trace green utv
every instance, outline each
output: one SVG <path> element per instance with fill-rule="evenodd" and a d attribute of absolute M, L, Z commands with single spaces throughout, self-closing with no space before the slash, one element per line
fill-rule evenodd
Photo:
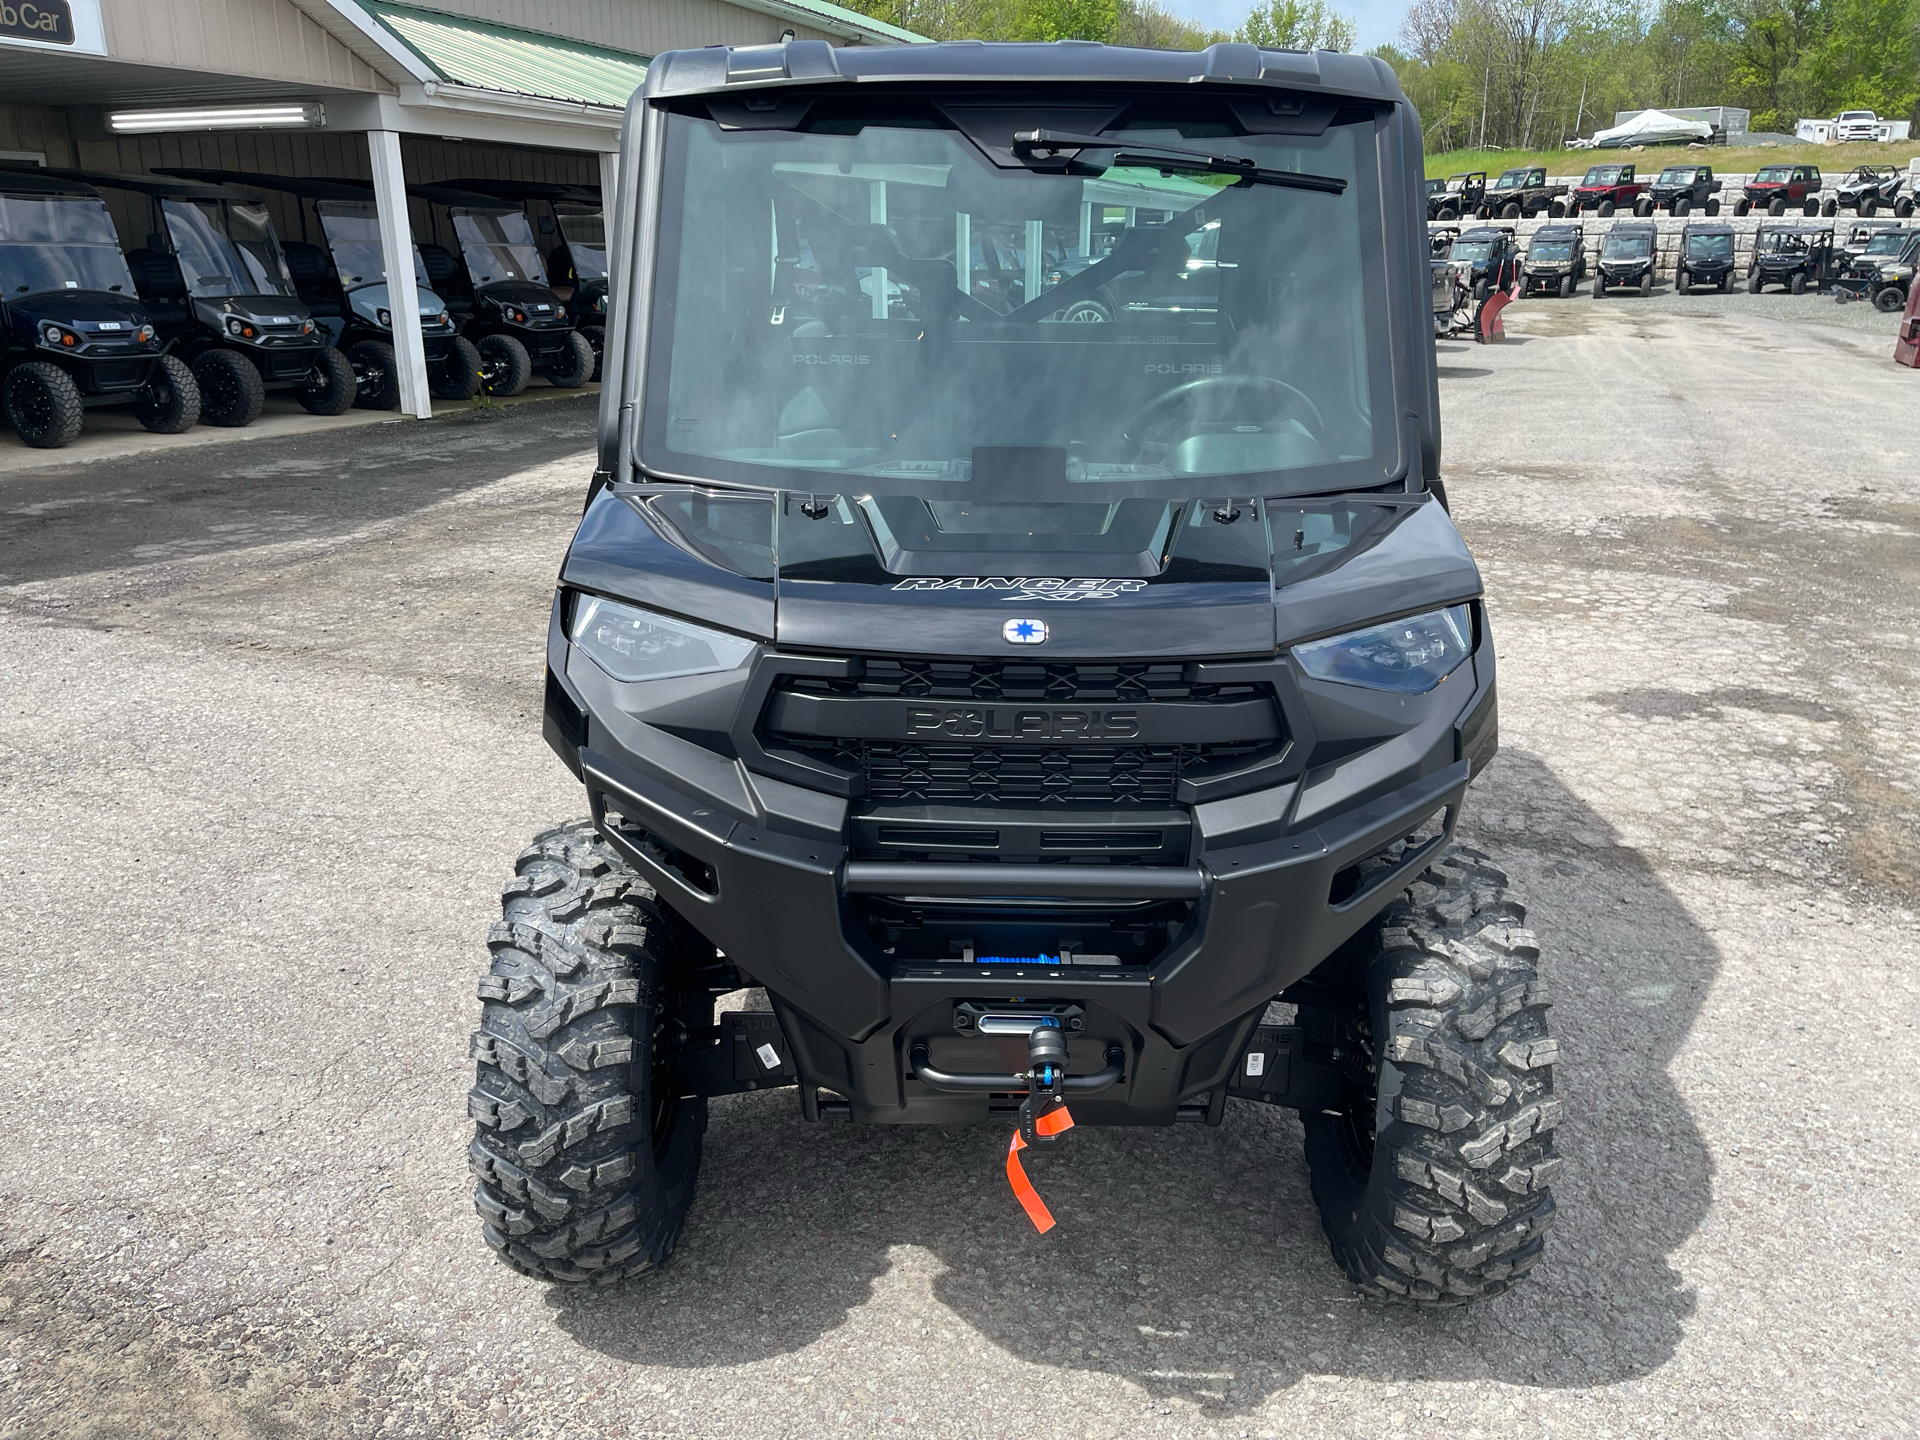
<path fill-rule="evenodd" d="M 959 44 L 863 49 L 800 42 L 659 55 L 625 120 L 597 468 L 551 611 L 543 727 L 591 817 L 542 832 L 519 857 L 481 984 L 472 1154 L 485 1239 L 511 1267 L 556 1283 L 616 1282 L 667 1260 L 690 1210 L 710 1097 L 781 1086 L 807 1122 L 1008 1126 L 1007 1176 L 1037 1227 L 1053 1223 L 1020 1165 L 1086 1126 L 1228 1124 L 1235 1097 L 1300 1112 L 1313 1193 L 1337 1263 L 1375 1296 L 1440 1306 L 1503 1292 L 1539 1260 L 1552 1209 L 1555 1053 L 1524 907 L 1488 856 L 1452 844 L 1470 783 L 1497 749 L 1494 655 L 1479 572 L 1444 507 L 1418 120 L 1387 66 L 1370 58 L 1221 45 L 1196 53 L 1059 45 Z M 716 1011 L 738 990 L 763 991 L 770 1009 Z M 990 1190 L 955 1203 L 1015 1208 Z"/>

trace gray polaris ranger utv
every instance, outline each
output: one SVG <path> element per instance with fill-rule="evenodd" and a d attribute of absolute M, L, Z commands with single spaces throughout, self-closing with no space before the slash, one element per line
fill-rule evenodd
<path fill-rule="evenodd" d="M 1004 1125 L 1042 1151 L 1078 1125 L 1221 1125 L 1235 1096 L 1299 1110 L 1315 1196 L 1338 1263 L 1375 1295 L 1441 1305 L 1502 1292 L 1537 1261 L 1553 1206 L 1554 1052 L 1523 909 L 1485 855 L 1449 847 L 1470 781 L 1496 751 L 1494 656 L 1480 578 L 1443 502 L 1417 118 L 1385 64 L 1349 54 L 962 44 L 860 50 L 796 43 L 661 54 L 626 118 L 597 469 L 551 612 L 544 734 L 582 784 L 591 818 L 540 834 L 518 860 L 481 988 L 473 1157 L 486 1239 L 512 1267 L 549 1281 L 602 1282 L 646 1271 L 671 1253 L 693 1195 L 709 1096 L 783 1086 L 808 1122 Z M 757 986 L 772 1008 L 715 1014 L 721 995 Z"/>

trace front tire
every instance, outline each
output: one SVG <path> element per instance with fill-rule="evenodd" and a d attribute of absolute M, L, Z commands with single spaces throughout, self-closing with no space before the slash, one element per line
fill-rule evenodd
<path fill-rule="evenodd" d="M 8 371 L 0 388 L 0 408 L 21 442 L 30 447 L 48 449 L 63 448 L 79 437 L 84 423 L 84 405 L 77 385 L 66 371 L 48 362 L 29 361 Z"/>
<path fill-rule="evenodd" d="M 576 330 L 566 334 L 562 356 L 547 367 L 544 373 L 551 384 L 558 388 L 577 388 L 585 384 L 592 375 L 596 360 L 592 347 Z"/>
<path fill-rule="evenodd" d="M 1615 213 L 1616 205 L 1612 200 L 1602 200 L 1597 207 L 1597 213 L 1600 218 L 1609 218 Z"/>
<path fill-rule="evenodd" d="M 468 1103 L 477 1128 L 469 1151 L 483 1236 L 505 1264 L 532 1278 L 572 1284 L 606 1284 L 654 1269 L 672 1254 L 694 1194 L 706 1120 L 706 1100 L 679 1095 L 677 978 L 684 949 L 649 885 L 629 870 L 585 820 L 542 833 L 520 856 L 502 898 L 503 920 L 490 931 L 491 970 L 479 983 L 483 1019 L 470 1044 L 478 1075 Z"/>
<path fill-rule="evenodd" d="M 210 425 L 228 428 L 242 428 L 252 423 L 263 411 L 265 400 L 265 384 L 257 368 L 243 354 L 227 349 L 212 349 L 202 353 L 192 364 L 192 373 L 201 395 L 201 420 Z"/>
<path fill-rule="evenodd" d="M 355 407 L 379 410 L 395 410 L 400 405 L 396 355 L 393 346 L 383 341 L 366 340 L 355 343 L 347 353 L 356 383 Z"/>
<path fill-rule="evenodd" d="M 491 334 L 481 338 L 477 344 L 480 361 L 481 389 L 491 397 L 510 397 L 520 394 L 530 381 L 532 372 L 531 359 L 524 346 L 514 337 L 502 334 Z"/>
<path fill-rule="evenodd" d="M 1675 293 L 1680 294 L 1685 294 L 1689 292 L 1690 282 L 1689 275 L 1685 268 L 1676 270 L 1675 283 Z"/>
<path fill-rule="evenodd" d="M 1821 211 L 1823 218 L 1836 218 L 1838 209 L 1837 202 L 1829 200 L 1823 203 Z"/>
<path fill-rule="evenodd" d="M 1604 298 L 1606 294 L 1606 287 L 1604 279 L 1600 277 L 1596 277 L 1593 287 L 1593 298 L 1598 299 Z"/>
<path fill-rule="evenodd" d="M 159 434 L 179 434 L 191 429 L 199 421 L 201 413 L 201 396 L 191 368 L 175 356 L 168 354 L 159 357 L 147 383 L 136 395 L 132 411 L 140 424 L 151 432 Z"/>
<path fill-rule="evenodd" d="M 1789 293 L 1796 296 L 1803 294 L 1806 289 L 1806 275 L 1801 272 L 1795 272 L 1791 277 L 1788 285 Z"/>
<path fill-rule="evenodd" d="M 1558 297 L 1562 299 L 1570 298 L 1574 283 L 1571 274 L 1561 277 L 1558 287 Z"/>
<path fill-rule="evenodd" d="M 478 393 L 481 386 L 482 363 L 477 348 L 463 336 L 455 336 L 451 342 L 447 354 L 429 374 L 429 392 L 434 399 L 469 401 Z"/>
<path fill-rule="evenodd" d="M 1671 215 L 1676 218 L 1683 218 L 1691 212 L 1691 199 L 1683 196 L 1674 201 L 1671 208 Z"/>
<path fill-rule="evenodd" d="M 1545 995 L 1536 974 L 1537 946 L 1505 875 L 1476 850 L 1456 847 L 1351 943 L 1364 987 L 1349 1006 L 1324 1016 L 1363 1063 L 1350 1066 L 1340 1103 L 1329 1111 L 1303 1114 L 1311 1186 L 1334 1256 L 1355 1284 L 1381 1298 L 1430 1307 L 1458 1305 L 1504 1293 L 1539 1261 L 1555 1208 L 1549 1185 L 1561 1166 L 1550 1136 L 1562 1118 L 1552 1079 L 1558 1044 L 1547 1036 Z"/>
<path fill-rule="evenodd" d="M 1653 275 L 1650 271 L 1642 275 L 1638 288 L 1643 298 L 1651 295 L 1653 288 Z"/>
<path fill-rule="evenodd" d="M 604 326 L 583 326 L 580 332 L 588 342 L 594 353 L 594 364 L 591 378 L 596 382 L 601 380 L 604 357 Z"/>
<path fill-rule="evenodd" d="M 1878 290 L 1873 297 L 1873 303 L 1876 310 L 1882 313 L 1898 313 L 1904 310 L 1906 302 L 1906 296 L 1898 287 L 1889 285 Z"/>
<path fill-rule="evenodd" d="M 303 408 L 313 415 L 334 416 L 343 414 L 354 405 L 357 394 L 357 385 L 352 364 L 337 348 L 327 345 L 317 353 L 314 366 L 296 393 L 296 397 Z"/>

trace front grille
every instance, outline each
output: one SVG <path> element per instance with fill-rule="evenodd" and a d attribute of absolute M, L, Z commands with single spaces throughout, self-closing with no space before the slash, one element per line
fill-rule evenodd
<path fill-rule="evenodd" d="M 145 379 L 150 362 L 143 358 L 130 359 L 98 360 L 93 363 L 92 376 L 94 383 L 104 390 L 135 387 Z"/>
<path fill-rule="evenodd" d="M 1176 781 L 1190 768 L 1257 754 L 1265 747 L 1260 743 L 1139 746 L 997 746 L 780 736 L 781 742 L 828 758 L 863 775 L 867 797 L 880 804 L 1167 806 L 1174 802 Z"/>
<path fill-rule="evenodd" d="M 1268 695 L 1268 687 L 1257 683 L 1205 684 L 1186 681 L 1182 662 L 1043 663 L 921 658 L 871 658 L 855 662 L 852 676 L 837 678 L 793 675 L 782 678 L 782 687 L 796 692 L 832 696 L 1060 703 L 1143 703 L 1159 701 L 1236 702 Z"/>

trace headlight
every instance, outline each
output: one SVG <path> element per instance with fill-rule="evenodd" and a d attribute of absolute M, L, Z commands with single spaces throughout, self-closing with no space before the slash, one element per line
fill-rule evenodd
<path fill-rule="evenodd" d="M 558 305 L 556 308 L 556 319 L 563 321 L 567 318 L 567 311 L 565 305 Z"/>
<path fill-rule="evenodd" d="M 392 319 L 390 311 L 385 308 L 379 308 L 376 313 L 376 317 L 379 324 L 384 327 L 388 328 L 392 328 Z"/>
<path fill-rule="evenodd" d="M 144 344 L 151 343 L 155 338 L 155 329 L 150 325 L 144 325 L 137 331 L 135 337 L 137 342 Z"/>
<path fill-rule="evenodd" d="M 237 336 L 242 333 L 242 323 L 238 318 L 232 317 L 228 317 L 226 321 L 226 328 L 230 334 Z"/>
<path fill-rule="evenodd" d="M 301 332 L 304 335 L 311 335 L 316 329 L 315 322 L 310 319 L 303 322 Z"/>
<path fill-rule="evenodd" d="M 653 680 L 732 670 L 754 650 L 753 642 L 597 597 L 583 597 L 574 620 L 572 641 L 613 678 L 626 681 Z"/>
<path fill-rule="evenodd" d="M 1466 659 L 1472 647 L 1470 607 L 1462 604 L 1295 647 L 1292 654 L 1312 678 L 1410 694 L 1427 693 Z"/>
<path fill-rule="evenodd" d="M 527 324 L 527 316 L 524 311 L 517 309 L 507 309 L 505 313 L 507 319 L 516 324 Z"/>

